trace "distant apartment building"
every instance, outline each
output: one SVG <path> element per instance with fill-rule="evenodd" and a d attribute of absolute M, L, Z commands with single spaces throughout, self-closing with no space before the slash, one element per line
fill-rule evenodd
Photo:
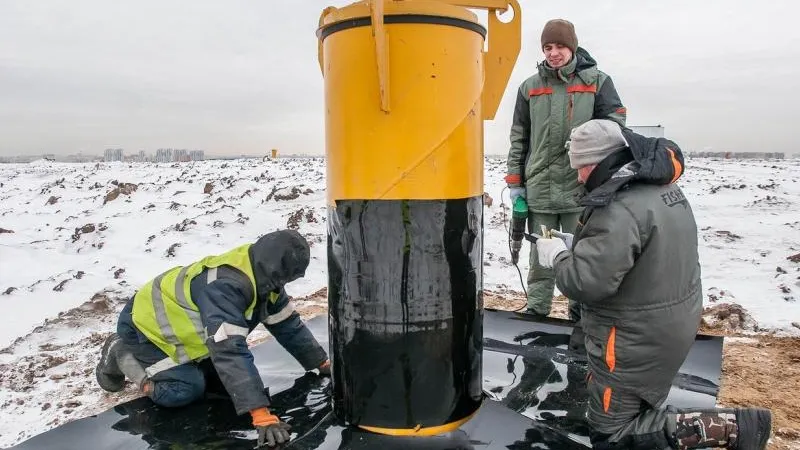
<path fill-rule="evenodd" d="M 104 162 L 119 161 L 124 161 L 124 153 L 122 148 L 107 148 L 104 152 Z"/>
<path fill-rule="evenodd" d="M 786 159 L 786 154 L 783 152 L 731 152 L 719 151 L 715 152 L 711 151 L 704 151 L 702 152 L 690 152 L 687 154 L 691 157 L 704 158 L 739 159 Z"/>
<path fill-rule="evenodd" d="M 156 150 L 155 156 L 153 162 L 159 163 L 178 162 L 182 162 L 202 160 L 204 159 L 204 150 L 172 149 L 174 148 L 161 148 Z M 139 153 L 143 155 L 143 151 Z"/>
<path fill-rule="evenodd" d="M 85 163 L 90 162 L 96 159 L 96 157 L 92 155 L 87 155 L 80 152 L 76 154 L 67 155 L 65 158 L 65 162 L 81 163 Z"/>
<path fill-rule="evenodd" d="M 0 163 L 28 163 L 37 159 L 39 157 L 27 155 L 19 155 L 17 156 L 0 157 Z"/>
<path fill-rule="evenodd" d="M 180 162 L 184 162 L 189 161 L 189 154 L 188 150 L 184 149 L 175 149 L 173 153 L 174 162 L 175 161 Z"/>
<path fill-rule="evenodd" d="M 170 148 L 166 149 L 162 148 L 156 150 L 156 154 L 155 157 L 154 162 L 158 163 L 173 162 L 173 149 Z"/>

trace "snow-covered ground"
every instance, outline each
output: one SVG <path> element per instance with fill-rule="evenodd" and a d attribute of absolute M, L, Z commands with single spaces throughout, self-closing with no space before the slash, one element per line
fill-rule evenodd
<path fill-rule="evenodd" d="M 167 268 L 229 249 L 278 228 L 295 227 L 312 243 L 312 260 L 306 277 L 286 287 L 290 294 L 302 298 L 326 286 L 325 249 L 326 217 L 324 159 L 301 159 L 208 161 L 177 164 L 63 164 L 40 161 L 30 164 L 0 165 L 0 317 L 6 318 L 0 330 L 0 437 L 1 448 L 64 422 L 89 415 L 131 396 L 130 391 L 108 396 L 94 384 L 93 369 L 102 340 L 114 327 L 114 311 L 141 284 Z M 736 302 L 750 312 L 760 328 L 799 334 L 800 313 L 800 258 L 787 259 L 800 253 L 800 160 L 776 161 L 734 161 L 701 159 L 689 160 L 687 172 L 680 181 L 697 216 L 706 303 Z M 487 158 L 485 172 L 486 189 L 494 204 L 485 208 L 484 287 L 495 291 L 521 290 L 518 273 L 509 261 L 501 200 L 505 160 Z M 526 275 L 528 257 L 522 257 L 520 267 Z"/>

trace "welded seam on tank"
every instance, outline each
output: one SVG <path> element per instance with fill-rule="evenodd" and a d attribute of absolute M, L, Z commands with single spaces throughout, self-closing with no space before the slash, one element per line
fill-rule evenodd
<path fill-rule="evenodd" d="M 481 87 L 478 91 L 478 94 L 468 111 L 462 116 L 460 121 L 455 124 L 446 135 L 441 138 L 436 144 L 432 146 L 430 150 L 424 154 L 415 162 L 401 172 L 400 176 L 390 183 L 388 185 L 381 193 L 376 196 L 377 200 L 383 199 L 391 190 L 405 179 L 418 167 L 426 160 L 432 156 L 452 135 L 456 128 L 464 122 L 469 114 L 474 112 L 475 105 L 477 105 L 482 94 L 485 81 L 485 75 L 481 81 Z"/>

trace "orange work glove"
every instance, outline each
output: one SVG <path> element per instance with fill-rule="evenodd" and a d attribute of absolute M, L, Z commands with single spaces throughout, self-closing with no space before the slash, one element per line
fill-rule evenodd
<path fill-rule="evenodd" d="M 290 437 L 289 431 L 291 426 L 283 422 L 276 416 L 270 413 L 271 412 L 266 407 L 254 409 L 250 411 L 252 418 L 252 422 L 258 433 L 258 441 L 257 446 L 260 447 L 266 443 L 269 447 L 289 441 Z"/>

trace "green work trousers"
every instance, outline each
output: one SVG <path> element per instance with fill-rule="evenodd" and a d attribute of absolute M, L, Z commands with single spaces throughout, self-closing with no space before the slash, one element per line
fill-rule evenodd
<path fill-rule="evenodd" d="M 538 256 L 535 244 L 531 244 L 529 271 L 527 281 L 527 296 L 528 310 L 539 314 L 546 315 L 550 314 L 554 290 L 555 282 L 552 268 L 545 268 L 539 265 Z M 530 233 L 542 234 L 542 224 L 549 230 L 554 229 L 566 233 L 574 233 L 581 213 L 550 214 L 529 212 L 528 223 Z M 570 316 L 574 315 L 572 310 L 578 307 L 570 302 Z M 575 321 L 577 318 L 570 317 Z"/>

